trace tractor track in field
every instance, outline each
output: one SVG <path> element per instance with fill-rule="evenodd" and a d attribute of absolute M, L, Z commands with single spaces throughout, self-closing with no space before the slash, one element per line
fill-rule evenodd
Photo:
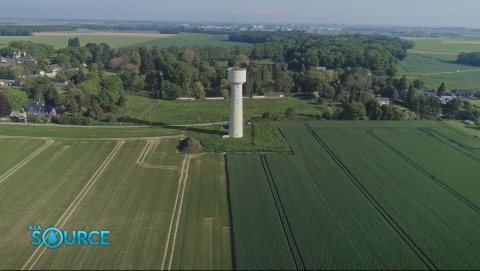
<path fill-rule="evenodd" d="M 34 138 L 37 139 L 45 140 L 46 142 L 43 146 L 38 149 L 28 156 L 18 164 L 2 175 L 0 177 L 0 183 L 1 183 L 10 176 L 16 172 L 26 164 L 32 159 L 42 152 L 55 142 L 53 140 L 49 138 Z M 13 138 L 11 137 L 7 137 L 1 136 L 0 138 Z"/>
<path fill-rule="evenodd" d="M 367 128 L 367 133 L 382 144 L 389 149 L 398 156 L 404 160 L 415 168 L 423 174 L 425 175 L 452 195 L 461 201 L 477 213 L 480 214 L 480 208 L 458 193 L 426 170 L 422 167 L 400 152 L 392 146 L 376 135 L 372 131 Z"/>
<path fill-rule="evenodd" d="M 158 145 L 161 141 L 162 140 L 147 140 L 147 143 L 142 151 L 141 155 L 140 156 L 137 161 L 137 164 L 143 167 L 155 169 L 165 169 L 174 170 L 182 173 L 182 169 L 177 167 L 171 166 L 164 166 L 147 164 L 144 160 L 153 150 L 155 150 Z"/>
<path fill-rule="evenodd" d="M 304 121 L 303 123 L 311 135 L 316 140 L 332 159 L 340 168 L 351 181 L 352 183 L 359 191 L 370 203 L 399 236 L 410 248 L 425 265 L 431 270 L 439 270 L 434 263 L 408 235 L 396 222 L 373 196 L 369 192 L 355 176 L 335 154 L 319 136 L 315 132 L 308 123 Z"/>
<path fill-rule="evenodd" d="M 282 203 L 277 189 L 272 177 L 271 172 L 266 159 L 265 155 L 260 155 L 264 172 L 267 178 L 269 187 L 275 203 L 276 207 L 282 226 L 293 260 L 297 270 L 306 270 L 305 266 L 297 245 L 289 222 L 284 208 Z"/>
<path fill-rule="evenodd" d="M 476 153 L 476 148 L 472 148 L 468 146 L 462 144 L 436 131 L 432 129 L 426 128 L 418 128 L 418 130 L 426 134 L 430 137 L 436 140 L 449 147 L 454 149 L 475 161 L 480 163 L 480 155 L 477 151 Z M 452 143 L 452 144 L 447 143 L 449 142 Z M 445 142 L 445 140 L 448 141 L 448 142 Z"/>
<path fill-rule="evenodd" d="M 77 196 L 57 222 L 54 227 L 57 228 L 62 228 L 74 212 L 83 199 L 88 193 L 93 186 L 105 170 L 116 155 L 125 142 L 119 140 L 116 146 L 102 164 L 97 170 L 87 183 Z M 22 268 L 24 271 L 30 263 L 37 254 L 42 247 L 44 243 L 41 243 L 34 252 Z M 44 253 L 47 247 L 45 246 L 38 257 L 33 262 L 28 269 L 29 271 L 33 268 Z"/>

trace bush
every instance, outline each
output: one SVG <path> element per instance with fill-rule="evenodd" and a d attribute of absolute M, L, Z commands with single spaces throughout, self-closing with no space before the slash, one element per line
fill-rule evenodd
<path fill-rule="evenodd" d="M 288 119 L 293 119 L 295 118 L 297 114 L 296 113 L 296 109 L 294 107 L 291 107 L 287 108 L 286 112 L 286 116 L 284 116 Z"/>
<path fill-rule="evenodd" d="M 203 149 L 203 147 L 198 139 L 191 137 L 188 138 L 180 142 L 179 146 L 179 150 L 184 153 L 192 154 L 197 153 L 201 153 Z"/>
<path fill-rule="evenodd" d="M 115 115 L 108 115 L 107 117 L 107 121 L 110 122 L 114 122 L 116 119 Z"/>
<path fill-rule="evenodd" d="M 40 123 L 42 119 L 40 115 L 34 114 L 30 114 L 32 115 L 28 115 L 27 120 L 29 122 L 36 123 Z"/>
<path fill-rule="evenodd" d="M 92 118 L 86 117 L 82 116 L 84 115 L 68 113 L 65 113 L 58 118 L 58 122 L 63 125 L 79 125 L 88 126 L 93 125 L 94 122 Z"/>

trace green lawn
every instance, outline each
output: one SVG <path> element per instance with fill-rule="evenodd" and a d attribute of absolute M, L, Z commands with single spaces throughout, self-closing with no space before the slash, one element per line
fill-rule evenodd
<path fill-rule="evenodd" d="M 246 43 L 232 42 L 228 41 L 228 35 L 213 35 L 209 34 L 189 33 L 181 33 L 173 37 L 156 39 L 137 43 L 130 46 L 138 47 L 142 46 L 149 47 L 157 46 L 158 47 L 167 47 L 171 46 L 186 47 L 192 47 L 196 45 L 203 47 L 206 46 L 219 46 L 223 47 L 242 46 L 247 46 L 251 44 Z"/>
<path fill-rule="evenodd" d="M 2 218 L 0 225 L 0 269 L 215 269 L 232 269 L 229 217 L 223 156 L 219 154 L 205 154 L 198 156 L 179 154 L 176 148 L 181 137 L 177 131 L 162 129 L 131 129 L 128 133 L 119 129 L 79 128 L 25 127 L 20 131 L 18 127 L 0 126 L 0 136 L 15 134 L 35 136 L 54 136 L 48 141 L 30 138 L 10 138 L 0 137 L 0 159 L 5 162 L 0 165 L 0 211 Z M 27 230 L 30 224 L 45 229 L 52 227 L 70 231 L 109 231 L 109 246 L 67 246 L 63 244 L 55 250 L 32 246 L 31 232 Z M 173 138 L 159 138 L 160 135 L 176 136 Z M 149 136 L 149 138 L 131 138 L 134 136 Z"/>

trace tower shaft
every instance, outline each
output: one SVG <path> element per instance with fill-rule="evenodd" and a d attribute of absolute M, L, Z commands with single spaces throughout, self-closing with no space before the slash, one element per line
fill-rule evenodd
<path fill-rule="evenodd" d="M 243 101 L 242 88 L 242 84 L 231 84 L 231 105 L 230 109 L 231 109 L 230 115 L 229 126 L 229 136 L 231 137 L 238 138 L 243 137 Z"/>

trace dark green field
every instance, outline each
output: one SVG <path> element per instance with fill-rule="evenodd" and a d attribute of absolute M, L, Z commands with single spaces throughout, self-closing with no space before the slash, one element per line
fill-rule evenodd
<path fill-rule="evenodd" d="M 476 147 L 480 139 L 461 134 L 442 123 L 428 122 L 283 122 L 278 124 L 295 154 L 227 154 L 227 164 L 231 198 L 235 254 L 238 269 L 403 269 L 476 269 L 480 264 L 480 185 L 478 181 L 480 174 L 480 149 Z M 262 250 L 263 244 L 270 244 L 276 249 Z"/>

